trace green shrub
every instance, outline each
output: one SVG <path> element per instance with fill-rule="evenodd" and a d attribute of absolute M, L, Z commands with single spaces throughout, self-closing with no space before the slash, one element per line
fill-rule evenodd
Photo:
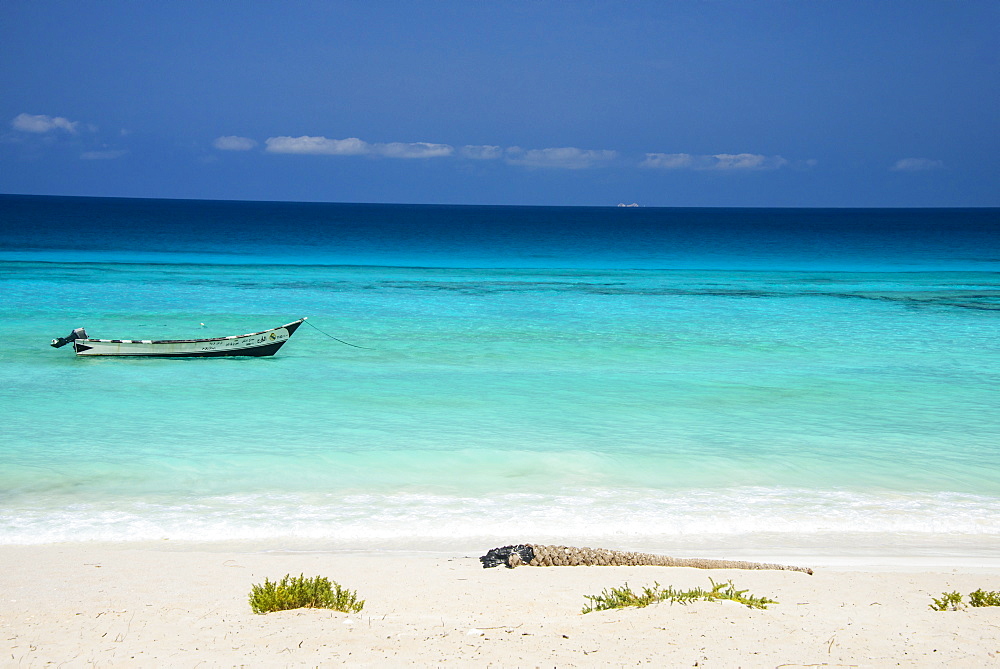
<path fill-rule="evenodd" d="M 581 613 L 622 608 L 630 606 L 644 607 L 657 602 L 667 601 L 684 605 L 692 601 L 699 600 L 713 601 L 726 600 L 735 601 L 751 608 L 766 609 L 768 604 L 778 603 L 774 600 L 745 594 L 748 590 L 736 590 L 732 582 L 716 583 L 710 578 L 713 588 L 709 591 L 699 588 L 683 591 L 676 590 L 669 586 L 663 590 L 657 582 L 652 588 L 644 587 L 641 594 L 634 593 L 626 583 L 622 588 L 605 589 L 600 595 L 584 596 L 590 601 L 590 605 L 584 607 Z"/>
<path fill-rule="evenodd" d="M 932 610 L 939 611 L 956 611 L 965 607 L 961 594 L 956 591 L 949 593 L 943 593 L 941 598 L 932 598 L 934 603 L 929 605 Z M 973 592 L 969 593 L 969 606 L 976 607 L 1000 606 L 1000 591 L 985 591 L 981 588 Z"/>
<path fill-rule="evenodd" d="M 975 607 L 1000 606 L 1000 591 L 984 591 L 981 588 L 969 594 L 970 600 L 970 606 Z"/>
<path fill-rule="evenodd" d="M 937 611 L 960 610 L 963 606 L 961 594 L 956 591 L 949 593 L 943 592 L 941 598 L 932 598 L 934 603 L 928 606 L 933 610 Z"/>
<path fill-rule="evenodd" d="M 301 574 L 296 578 L 287 575 L 276 583 L 265 579 L 264 584 L 254 584 L 248 600 L 254 613 L 261 614 L 276 611 L 300 608 L 324 608 L 350 613 L 362 611 L 364 600 L 357 600 L 356 592 L 342 589 L 340 585 L 323 577 L 306 578 Z"/>

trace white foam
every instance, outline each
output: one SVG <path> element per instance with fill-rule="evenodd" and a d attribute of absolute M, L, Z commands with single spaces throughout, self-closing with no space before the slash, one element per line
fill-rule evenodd
<path fill-rule="evenodd" d="M 428 544 L 457 546 L 492 539 L 564 541 L 579 540 L 641 546 L 698 542 L 709 536 L 730 544 L 765 535 L 787 545 L 806 545 L 824 536 L 869 535 L 875 543 L 890 535 L 914 537 L 925 543 L 946 535 L 950 544 L 964 540 L 1000 542 L 1000 520 L 996 498 L 958 493 L 882 493 L 765 488 L 738 488 L 718 491 L 698 490 L 667 493 L 653 490 L 614 491 L 598 489 L 576 490 L 552 495 L 515 493 L 480 498 L 424 494 L 261 494 L 206 497 L 177 503 L 112 501 L 64 506 L 36 506 L 0 512 L 0 544 L 29 544 L 74 541 L 139 541 L 164 539 L 197 541 L 291 539 L 328 542 L 357 547 Z"/>

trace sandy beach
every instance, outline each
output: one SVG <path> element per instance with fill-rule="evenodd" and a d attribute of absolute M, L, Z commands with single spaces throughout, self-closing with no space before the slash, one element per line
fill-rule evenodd
<path fill-rule="evenodd" d="M 342 664 L 357 666 L 583 667 L 637 665 L 707 667 L 898 666 L 988 667 L 1000 665 L 1000 607 L 936 613 L 927 606 L 944 591 L 1000 590 L 1000 567 L 903 564 L 888 566 L 802 564 L 816 568 L 816 573 L 648 567 L 534 567 L 482 569 L 477 555 L 273 551 L 215 544 L 185 545 L 63 544 L 0 547 L 0 627 L 3 633 L 2 666 L 326 666 Z M 635 588 L 655 582 L 680 588 L 709 587 L 709 577 L 779 601 L 762 611 L 731 602 L 655 606 L 582 614 L 585 597 L 627 582 Z M 359 614 L 303 609 L 255 616 L 246 601 L 252 585 L 287 573 L 325 576 L 357 592 L 367 603 Z"/>

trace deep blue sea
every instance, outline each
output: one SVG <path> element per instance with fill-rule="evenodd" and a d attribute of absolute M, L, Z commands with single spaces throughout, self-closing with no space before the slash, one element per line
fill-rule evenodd
<path fill-rule="evenodd" d="M 277 547 L 371 549 L 475 549 L 531 540 L 693 553 L 818 552 L 1000 556 L 1000 209 L 937 210 L 584 208 L 227 202 L 0 196 L 0 544 L 104 540 L 249 540 Z M 80 359 L 48 342 L 80 326 L 95 338 L 157 339 L 223 336 L 267 329 L 300 317 L 353 348 L 304 325 L 274 358 L 158 359 Z"/>

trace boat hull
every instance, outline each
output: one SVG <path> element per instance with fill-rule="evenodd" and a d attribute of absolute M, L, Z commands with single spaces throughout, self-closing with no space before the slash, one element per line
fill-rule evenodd
<path fill-rule="evenodd" d="M 288 340 L 305 319 L 260 332 L 220 338 L 183 340 L 126 340 L 80 339 L 73 341 L 75 353 L 80 356 L 159 357 L 171 358 L 190 357 L 233 357 L 250 356 L 257 357 L 274 355 Z"/>

